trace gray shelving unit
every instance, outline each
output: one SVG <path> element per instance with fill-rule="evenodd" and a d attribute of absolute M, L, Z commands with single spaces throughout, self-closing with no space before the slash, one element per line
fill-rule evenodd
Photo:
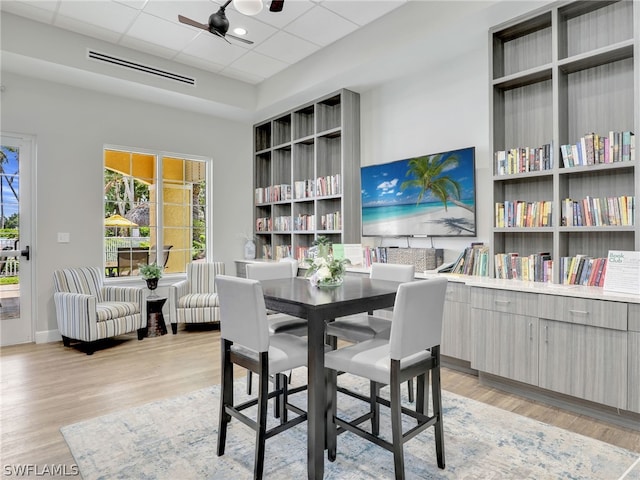
<path fill-rule="evenodd" d="M 559 258 L 583 254 L 594 257 L 606 257 L 608 250 L 640 250 L 640 208 L 637 203 L 640 196 L 640 171 L 637 152 L 640 129 L 640 62 L 637 57 L 640 46 L 640 5 L 629 0 L 560 2 L 492 28 L 489 33 L 492 53 L 490 57 L 491 121 L 491 147 L 494 152 L 519 147 L 534 147 L 552 143 L 553 163 L 551 170 L 500 175 L 494 164 L 493 191 L 494 203 L 521 200 L 531 202 L 552 201 L 552 223 L 545 227 L 493 227 L 491 271 L 495 253 L 517 252 L 521 256 L 550 251 L 554 262 L 554 282 L 559 283 Z M 575 143 L 588 132 L 603 134 L 611 131 L 630 131 L 636 134 L 636 161 L 563 168 L 560 145 Z M 602 197 L 634 195 L 636 203 L 633 226 L 600 226 L 578 227 L 561 225 L 561 201 L 566 198 Z"/>
<path fill-rule="evenodd" d="M 254 201 L 254 231 L 257 242 L 257 258 L 280 258 L 288 248 L 293 256 L 300 257 L 318 235 L 325 235 L 335 243 L 360 243 L 361 232 L 360 179 L 360 115 L 359 94 L 343 89 L 254 125 L 254 178 L 253 183 L 256 193 Z M 296 183 L 312 181 L 317 184 L 319 178 L 330 179 L 339 176 L 340 180 L 333 185 L 337 188 L 319 194 L 314 184 L 314 190 L 305 194 L 297 194 Z M 281 185 L 289 185 L 291 198 L 282 196 L 284 188 L 280 187 L 281 197 L 260 198 L 257 192 L 266 189 L 277 190 Z M 339 224 L 331 223 L 337 217 L 341 218 Z"/>

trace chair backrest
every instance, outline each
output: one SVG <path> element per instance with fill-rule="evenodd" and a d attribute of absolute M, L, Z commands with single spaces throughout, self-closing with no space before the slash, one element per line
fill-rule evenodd
<path fill-rule="evenodd" d="M 292 271 L 292 277 L 296 277 L 298 273 L 299 264 L 298 260 L 292 257 L 284 257 L 279 260 L 281 262 L 289 263 L 291 267 Z"/>
<path fill-rule="evenodd" d="M 403 283 L 399 286 L 394 306 L 390 337 L 390 358 L 399 360 L 408 356 L 440 344 L 443 318 L 443 313 L 447 284 L 447 279 L 441 277 L 432 279 Z"/>
<path fill-rule="evenodd" d="M 378 263 L 372 263 L 370 273 L 370 278 L 374 279 L 385 280 L 400 282 L 409 282 L 415 279 L 415 266 L 413 265 Z"/>
<path fill-rule="evenodd" d="M 95 267 L 80 267 L 78 268 L 71 268 L 58 270 L 54 271 L 54 291 L 58 292 L 77 293 L 95 296 L 99 302 L 103 300 L 102 290 L 103 282 L 103 274 L 99 268 Z"/>
<path fill-rule="evenodd" d="M 164 257 L 163 264 L 163 268 L 165 268 L 169 259 L 170 251 L 173 245 L 163 245 L 163 253 Z M 150 248 L 149 257 L 149 264 L 156 263 L 158 259 L 157 256 L 157 250 L 155 245 Z"/>
<path fill-rule="evenodd" d="M 216 292 L 215 283 L 216 275 L 220 275 L 225 273 L 224 262 L 194 262 L 187 265 L 187 279 L 189 280 L 190 288 L 190 293 L 209 293 Z"/>
<path fill-rule="evenodd" d="M 269 334 L 266 310 L 263 293 L 260 283 L 256 280 L 222 275 L 218 275 L 215 280 L 220 307 L 220 330 L 222 338 L 243 346 L 257 352 L 269 351 Z"/>
<path fill-rule="evenodd" d="M 293 273 L 290 263 L 270 262 L 268 263 L 246 263 L 246 276 L 248 278 L 260 281 L 265 280 L 293 278 Z"/>
<path fill-rule="evenodd" d="M 118 247 L 117 252 L 117 257 L 118 275 L 121 276 L 127 271 L 126 275 L 130 275 L 137 274 L 139 269 L 139 265 L 149 263 L 149 250 L 145 248 L 140 248 Z"/>

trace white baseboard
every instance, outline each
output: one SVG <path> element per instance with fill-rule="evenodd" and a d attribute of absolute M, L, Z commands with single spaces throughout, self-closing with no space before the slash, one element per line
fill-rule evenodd
<path fill-rule="evenodd" d="M 35 332 L 35 344 L 43 343 L 47 343 L 61 341 L 62 339 L 61 335 L 57 329 L 54 330 Z"/>

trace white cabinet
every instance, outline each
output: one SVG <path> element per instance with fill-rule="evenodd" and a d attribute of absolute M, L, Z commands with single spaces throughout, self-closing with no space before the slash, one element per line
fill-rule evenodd
<path fill-rule="evenodd" d="M 480 371 L 534 385 L 538 384 L 538 339 L 537 294 L 471 287 L 471 320 L 473 327 L 473 343 L 471 367 Z"/>
<path fill-rule="evenodd" d="M 628 401 L 627 410 L 640 413 L 640 304 L 630 304 L 628 314 L 628 370 Z"/>
<path fill-rule="evenodd" d="M 470 288 L 463 283 L 449 281 L 447 288 L 446 297 L 444 306 L 443 323 L 441 346 L 441 354 L 458 359 L 466 361 L 471 361 L 471 331 L 469 297 Z"/>
<path fill-rule="evenodd" d="M 627 410 L 627 332 L 546 320 L 540 320 L 539 379 L 539 387 L 621 409 Z"/>

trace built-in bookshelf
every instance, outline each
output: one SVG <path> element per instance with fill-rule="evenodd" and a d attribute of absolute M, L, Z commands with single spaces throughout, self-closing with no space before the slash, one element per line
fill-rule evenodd
<path fill-rule="evenodd" d="M 359 94 L 343 89 L 254 125 L 254 229 L 257 259 L 278 259 L 285 256 L 304 257 L 318 235 L 328 236 L 333 243 L 360 243 L 361 235 L 360 179 Z"/>
<path fill-rule="evenodd" d="M 491 54 L 491 144 L 494 155 L 493 195 L 495 215 L 492 237 L 491 268 L 495 277 L 510 278 L 503 263 L 533 262 L 535 266 L 526 268 L 528 280 L 568 283 L 567 268 L 579 259 L 598 266 L 609 250 L 640 250 L 640 170 L 638 166 L 637 135 L 640 125 L 640 63 L 633 53 L 640 51 L 640 5 L 630 0 L 559 2 L 490 29 Z"/>

